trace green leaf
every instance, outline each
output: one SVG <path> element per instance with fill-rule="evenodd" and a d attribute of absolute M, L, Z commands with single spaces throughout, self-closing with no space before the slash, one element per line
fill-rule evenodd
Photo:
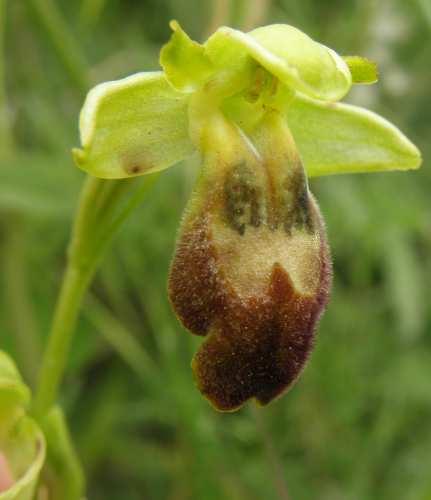
<path fill-rule="evenodd" d="M 204 47 L 196 42 L 192 41 L 176 21 L 171 21 L 170 26 L 174 32 L 170 40 L 162 49 L 160 55 L 160 63 L 164 70 L 168 81 L 177 89 L 185 92 L 189 92 L 195 90 L 205 83 L 213 72 L 214 68 L 205 53 Z"/>
<path fill-rule="evenodd" d="M 396 127 L 386 120 L 374 113 L 355 106 L 344 104 L 323 103 L 301 96 L 296 96 L 287 111 L 287 119 L 308 175 L 312 177 L 332 174 L 387 171 L 392 170 L 405 170 L 418 168 L 421 162 L 420 152 Z"/>
<path fill-rule="evenodd" d="M 349 69 L 352 76 L 352 82 L 355 84 L 372 84 L 378 81 L 378 72 L 376 63 L 366 58 L 358 56 L 345 56 L 342 58 L 347 65 Z"/>
<path fill-rule="evenodd" d="M 75 161 L 80 168 L 97 177 L 116 179 L 145 174 L 165 169 L 190 155 L 194 151 L 188 135 L 187 96 L 173 89 L 161 72 L 137 73 L 121 80 L 101 84 L 90 90 L 80 115 L 80 128 L 82 148 L 73 150 Z"/>
<path fill-rule="evenodd" d="M 248 34 L 226 27 L 222 27 L 209 39 L 205 45 L 206 52 L 214 65 L 228 69 L 232 64 L 239 70 L 241 66 L 245 66 L 250 58 L 262 66 L 286 85 L 313 98 L 334 101 L 341 99 L 349 90 L 351 86 L 351 76 L 348 68 L 344 61 L 332 50 L 314 41 L 301 31 L 291 26 L 283 24 L 276 24 L 256 29 Z"/>
<path fill-rule="evenodd" d="M 34 421 L 27 417 L 22 417 L 16 423 L 8 435 L 8 439 L 2 443 L 2 450 L 6 457 L 15 481 L 12 487 L 0 494 L 0 500 L 32 500 L 34 496 L 39 474 L 45 460 L 46 448 L 44 437 L 40 430 Z"/>

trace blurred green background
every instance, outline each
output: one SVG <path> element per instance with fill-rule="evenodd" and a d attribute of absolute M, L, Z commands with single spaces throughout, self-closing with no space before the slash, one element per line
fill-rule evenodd
<path fill-rule="evenodd" d="M 61 0 L 0 1 L 1 19 L 0 79 L 0 253 L 1 259 L 0 348 L 12 352 L 27 380 L 33 384 L 65 262 L 65 249 L 83 175 L 71 162 L 70 148 L 79 144 L 78 115 L 85 93 L 94 83 L 122 77 L 137 71 L 158 69 L 158 51 L 169 36 L 168 20 L 176 17 L 190 35 L 201 41 L 221 23 L 244 29 L 272 22 L 291 23 L 342 54 L 362 54 L 379 62 L 380 82 L 375 86 L 354 88 L 347 101 L 371 108 L 397 124 L 422 150 L 425 164 L 418 172 L 331 177 L 313 180 L 312 187 L 326 219 L 334 260 L 335 281 L 332 301 L 320 325 L 316 348 L 306 371 L 289 394 L 263 410 L 249 406 L 234 414 L 217 414 L 194 388 L 190 367 L 191 356 L 199 342 L 181 328 L 167 303 L 166 282 L 179 219 L 193 184 L 196 164 L 183 164 L 166 171 L 115 240 L 98 273 L 79 322 L 62 397 L 77 447 L 88 474 L 88 498 L 114 500 L 262 500 L 365 500 L 431 500 L 431 171 L 428 159 L 431 154 L 431 0 L 214 0 Z"/>

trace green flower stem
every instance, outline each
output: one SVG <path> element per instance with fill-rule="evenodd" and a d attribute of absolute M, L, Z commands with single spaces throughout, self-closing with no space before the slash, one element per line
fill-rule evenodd
<path fill-rule="evenodd" d="M 54 315 L 50 334 L 40 373 L 33 411 L 39 418 L 43 418 L 55 403 L 59 387 L 65 370 L 68 354 L 79 312 L 86 292 L 90 284 L 105 249 L 128 216 L 141 201 L 157 177 L 156 174 L 146 178 L 123 204 L 124 198 L 136 181 L 132 179 L 123 181 L 109 181 L 88 177 L 83 188 L 70 243 L 67 265 Z"/>
<path fill-rule="evenodd" d="M 64 371 L 66 360 L 78 313 L 84 293 L 90 280 L 91 274 L 73 266 L 68 265 L 64 278 L 54 317 L 49 341 L 42 365 L 38 389 L 35 401 L 35 414 L 42 417 L 52 406 L 56 398 L 57 391 Z"/>
<path fill-rule="evenodd" d="M 98 244 L 95 250 L 96 255 L 100 254 L 108 244 L 134 209 L 140 204 L 147 193 L 153 185 L 159 176 L 159 172 L 147 176 L 135 193 L 131 195 L 127 202 L 121 210 L 105 228 L 98 241 Z M 125 181 L 114 181 L 120 183 Z"/>
<path fill-rule="evenodd" d="M 86 263 L 82 254 L 85 247 L 85 239 L 87 220 L 91 214 L 90 210 L 98 195 L 103 181 L 88 177 L 83 188 L 71 240 L 67 265 L 53 319 L 47 347 L 45 352 L 39 377 L 39 382 L 35 397 L 34 410 L 37 416 L 43 416 L 49 411 L 55 401 L 59 385 L 64 371 L 69 348 L 80 306 L 94 270 Z"/>

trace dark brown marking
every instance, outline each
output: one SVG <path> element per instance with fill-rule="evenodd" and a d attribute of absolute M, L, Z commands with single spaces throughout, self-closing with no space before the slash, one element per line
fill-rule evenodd
<path fill-rule="evenodd" d="M 125 169 L 128 175 L 136 175 L 142 172 L 145 169 L 141 166 L 136 164 L 134 165 L 128 165 Z"/>
<path fill-rule="evenodd" d="M 253 169 L 244 162 L 234 166 L 227 173 L 224 185 L 224 201 L 226 222 L 241 235 L 245 234 L 247 226 L 258 227 L 261 223 L 266 223 L 270 229 L 274 231 L 281 227 L 290 236 L 293 229 L 306 230 L 310 235 L 313 231 L 312 219 L 310 215 L 310 206 L 308 186 L 300 159 L 295 163 L 281 182 L 279 170 L 274 176 L 270 168 L 265 168 L 265 175 L 260 179 L 260 183 L 265 182 L 264 186 L 260 185 Z"/>
<path fill-rule="evenodd" d="M 224 194 L 225 216 L 227 223 L 240 234 L 243 235 L 248 225 L 258 227 L 261 222 L 261 189 L 257 183 L 256 177 L 251 168 L 249 168 L 245 162 L 232 167 L 227 174 L 224 185 Z"/>
<path fill-rule="evenodd" d="M 310 200 L 310 196 L 305 175 L 301 164 L 299 163 L 297 168 L 292 169 L 281 184 L 282 191 L 281 196 L 281 209 L 284 229 L 289 235 L 293 227 L 299 230 L 305 229 L 310 235 L 313 231 L 312 218 L 310 214 L 311 209 Z"/>

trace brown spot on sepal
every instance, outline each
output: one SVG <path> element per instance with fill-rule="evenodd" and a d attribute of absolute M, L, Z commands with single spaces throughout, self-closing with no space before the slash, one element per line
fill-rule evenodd
<path fill-rule="evenodd" d="M 153 167 L 153 163 L 151 157 L 143 151 L 129 151 L 129 152 L 122 154 L 119 159 L 122 163 L 123 169 L 126 174 L 131 177 L 143 174 L 149 172 Z"/>
<path fill-rule="evenodd" d="M 264 296 L 244 298 L 237 294 L 217 259 L 217 250 L 213 244 L 211 230 L 211 218 L 207 216 L 197 217 L 185 225 L 172 265 L 169 282 L 169 296 L 178 316 L 186 328 L 198 335 L 209 335 L 194 358 L 192 365 L 198 387 L 217 410 L 232 411 L 240 407 L 250 398 L 254 398 L 263 405 L 268 403 L 290 387 L 303 369 L 313 346 L 315 325 L 328 299 L 331 277 L 331 264 L 324 227 L 317 205 L 310 198 L 310 213 L 320 238 L 320 274 L 316 293 L 308 296 L 297 292 L 288 273 L 278 262 L 274 262 L 267 292 Z M 287 246 L 290 240 L 286 237 Z"/>
<path fill-rule="evenodd" d="M 125 169 L 127 174 L 131 176 L 137 175 L 143 171 L 143 168 L 139 165 L 127 165 Z"/>

